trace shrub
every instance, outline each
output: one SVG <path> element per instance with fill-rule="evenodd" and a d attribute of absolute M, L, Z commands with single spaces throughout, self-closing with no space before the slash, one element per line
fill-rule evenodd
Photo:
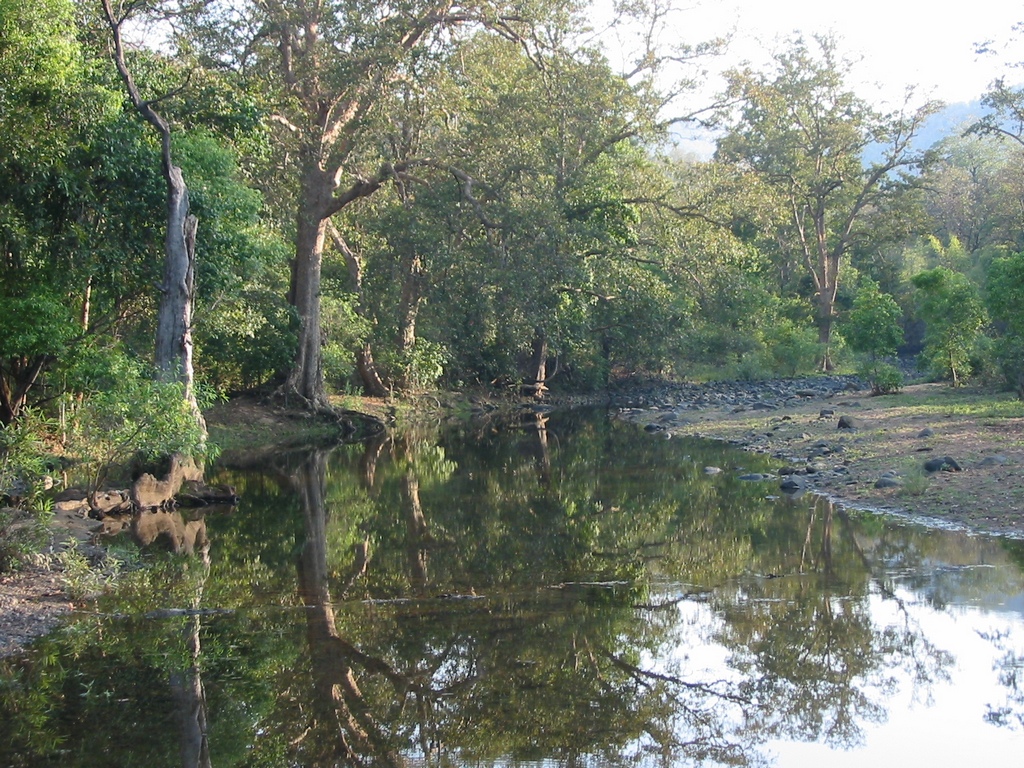
<path fill-rule="evenodd" d="M 183 387 L 180 383 L 154 381 L 147 366 L 115 349 L 100 352 L 101 364 L 82 367 L 78 384 L 92 383 L 92 387 L 82 393 L 80 402 L 75 403 L 70 432 L 73 451 L 84 461 L 92 476 L 91 487 L 99 487 L 113 467 L 134 458 L 151 460 L 179 453 L 197 458 L 208 456 L 213 451 L 184 398 Z"/>
<path fill-rule="evenodd" d="M 15 569 L 25 557 L 38 549 L 45 539 L 46 529 L 51 516 L 51 506 L 42 494 L 48 485 L 47 478 L 49 455 L 42 437 L 52 425 L 44 421 L 33 411 L 27 411 L 12 425 L 0 428 L 0 501 L 23 509 L 0 505 L 0 573 Z"/>
<path fill-rule="evenodd" d="M 870 372 L 865 371 L 861 374 L 870 381 L 873 394 L 880 395 L 898 393 L 903 387 L 904 379 L 900 370 L 893 366 L 885 363 L 875 363 Z"/>

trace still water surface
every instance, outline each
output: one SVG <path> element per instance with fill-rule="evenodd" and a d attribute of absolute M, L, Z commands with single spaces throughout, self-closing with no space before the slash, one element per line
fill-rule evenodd
<path fill-rule="evenodd" d="M 0 663 L 0 766 L 716 766 L 1020 766 L 1024 757 L 1024 548 L 1020 543 L 923 528 L 875 515 L 848 513 L 812 496 L 774 499 L 775 484 L 739 481 L 739 473 L 769 470 L 768 460 L 701 441 L 666 440 L 597 413 L 573 414 L 305 451 L 220 467 L 214 481 L 236 485 L 243 501 L 235 511 L 206 514 L 196 550 L 191 556 L 145 555 L 145 570 L 125 553 L 125 585 L 20 658 Z M 709 477 L 706 465 L 726 470 Z"/>

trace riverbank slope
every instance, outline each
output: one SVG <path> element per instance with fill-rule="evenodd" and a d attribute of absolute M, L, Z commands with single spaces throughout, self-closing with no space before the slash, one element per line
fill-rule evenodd
<path fill-rule="evenodd" d="M 666 386 L 649 394 L 645 403 L 621 403 L 619 416 L 642 425 L 654 436 L 686 435 L 726 441 L 745 450 L 768 454 L 779 460 L 779 475 L 766 481 L 822 492 L 853 507 L 883 510 L 984 533 L 1024 538 L 1024 404 L 1010 395 L 973 388 L 954 389 L 944 384 L 916 384 L 896 395 L 872 397 L 851 378 L 829 377 L 749 385 Z"/>

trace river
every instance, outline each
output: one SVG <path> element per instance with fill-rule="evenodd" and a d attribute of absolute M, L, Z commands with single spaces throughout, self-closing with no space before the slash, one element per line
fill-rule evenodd
<path fill-rule="evenodd" d="M 242 500 L 237 508 L 185 514 L 190 555 L 121 547 L 121 584 L 20 657 L 0 661 L 0 765 L 23 766 L 761 766 L 1018 766 L 1024 742 L 1024 543 L 917 526 L 892 517 L 845 511 L 818 497 L 780 495 L 775 482 L 741 480 L 740 475 L 771 471 L 769 459 L 698 440 L 664 439 L 598 411 L 527 415 L 517 423 L 480 423 L 440 432 L 414 431 L 364 444 L 289 451 L 251 461 L 235 459 L 215 469 L 214 482 L 234 484 Z"/>

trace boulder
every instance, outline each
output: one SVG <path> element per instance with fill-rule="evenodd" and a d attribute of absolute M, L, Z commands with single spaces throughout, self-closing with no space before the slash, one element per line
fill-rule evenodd
<path fill-rule="evenodd" d="M 795 492 L 804 490 L 806 487 L 806 482 L 803 477 L 796 475 L 788 475 L 779 484 L 780 489 L 786 492 Z"/>
<path fill-rule="evenodd" d="M 837 428 L 841 430 L 852 430 L 861 429 L 863 425 L 860 420 L 848 415 L 844 415 L 839 418 Z"/>
<path fill-rule="evenodd" d="M 944 457 L 931 459 L 924 463 L 924 469 L 928 472 L 946 471 L 951 472 L 957 472 L 962 471 L 962 468 L 956 460 L 949 456 L 942 456 Z"/>

